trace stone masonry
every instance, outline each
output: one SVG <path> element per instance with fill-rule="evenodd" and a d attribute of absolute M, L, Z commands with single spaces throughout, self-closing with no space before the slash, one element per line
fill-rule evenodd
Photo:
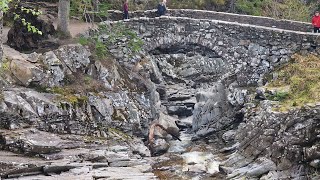
<path fill-rule="evenodd" d="M 261 82 L 263 75 L 281 64 L 287 62 L 294 53 L 303 53 L 314 52 L 318 54 L 320 41 L 317 34 L 305 32 L 288 30 L 240 23 L 206 19 L 193 19 L 186 17 L 174 17 L 165 16 L 153 18 L 143 17 L 130 19 L 129 21 L 124 21 L 126 25 L 138 33 L 145 43 L 143 49 L 147 51 L 151 51 L 157 48 L 162 48 L 177 44 L 182 45 L 193 44 L 206 47 L 213 51 L 223 59 L 224 67 L 227 73 L 220 74 L 221 79 L 235 75 L 239 83 L 243 85 L 254 85 Z M 204 63 L 203 66 L 211 66 L 213 65 Z M 114 21 L 110 23 L 116 23 L 120 21 Z"/>

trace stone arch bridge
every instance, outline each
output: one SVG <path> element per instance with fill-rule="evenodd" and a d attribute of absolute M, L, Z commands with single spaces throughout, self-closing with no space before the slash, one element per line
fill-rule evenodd
<path fill-rule="evenodd" d="M 275 67 L 288 61 L 291 56 L 295 53 L 319 53 L 320 35 L 311 32 L 312 28 L 310 23 L 306 23 L 294 21 L 273 19 L 273 18 L 244 15 L 198 10 L 168 10 L 168 16 L 156 17 L 155 10 L 130 12 L 131 19 L 125 21 L 121 20 L 123 14 L 119 11 L 109 11 L 109 23 L 123 22 L 137 33 L 145 41 L 144 49 L 149 52 L 154 52 L 157 50 L 163 53 L 169 53 L 170 49 L 177 49 L 187 45 L 197 46 L 206 49 L 204 54 L 209 54 L 214 59 L 210 62 L 206 61 L 198 61 L 203 66 L 210 67 L 214 70 L 210 73 L 216 76 L 236 74 L 238 82 L 243 85 L 256 84 L 266 72 L 268 72 Z M 216 72 L 217 66 L 222 67 Z"/>

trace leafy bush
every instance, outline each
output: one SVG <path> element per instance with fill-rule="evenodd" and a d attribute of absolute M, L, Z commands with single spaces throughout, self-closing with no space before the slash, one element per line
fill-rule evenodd
<path fill-rule="evenodd" d="M 263 9 L 267 4 L 266 0 L 237 0 L 236 3 L 236 9 L 238 12 L 252 15 L 256 15 L 258 16 L 263 15 Z"/>
<path fill-rule="evenodd" d="M 226 4 L 228 0 L 181 0 L 172 0 L 168 2 L 168 7 L 172 8 L 176 8 L 178 9 L 182 8 L 189 9 L 202 9 L 211 10 L 224 9 Z"/>
<path fill-rule="evenodd" d="M 278 101 L 282 101 L 288 98 L 289 97 L 289 93 L 287 92 L 276 92 L 275 94 L 269 95 L 267 93 L 267 97 L 269 100 Z"/>
<path fill-rule="evenodd" d="M 4 20 L 10 24 L 11 25 L 14 23 L 18 23 L 23 25 L 26 29 L 29 32 L 36 33 L 34 34 L 42 35 L 42 31 L 41 31 L 35 26 L 31 24 L 35 22 L 28 22 L 29 19 L 30 21 L 30 17 L 36 17 L 43 13 L 40 10 L 28 7 L 24 7 L 20 0 L 2 0 L 0 3 L 0 7 L 2 12 L 4 12 Z"/>
<path fill-rule="evenodd" d="M 90 22 L 94 19 L 89 19 L 95 17 L 89 17 L 89 15 L 92 16 L 102 17 L 107 16 L 107 12 L 111 7 L 110 3 L 104 1 L 90 0 L 72 0 L 70 3 L 70 16 L 83 17 L 84 17 L 87 22 Z M 97 3 L 96 5 L 94 4 Z"/>
<path fill-rule="evenodd" d="M 253 15 L 261 16 L 265 16 L 284 19 L 288 19 L 302 21 L 310 21 L 310 17 L 312 9 L 314 5 L 313 3 L 309 4 L 302 2 L 304 1 L 298 0 L 284 0 L 280 1 L 274 0 L 237 0 L 236 3 L 236 9 L 238 12 Z"/>
<path fill-rule="evenodd" d="M 94 54 L 100 59 L 106 57 L 109 52 L 109 51 L 108 47 L 122 41 L 124 44 L 129 50 L 129 54 L 133 54 L 141 50 L 142 44 L 143 46 L 143 42 L 137 35 L 137 34 L 126 27 L 122 23 L 118 23 L 111 26 L 110 26 L 106 24 L 100 24 L 97 29 L 93 31 L 91 35 L 88 37 L 80 37 L 79 39 L 79 43 L 83 45 L 89 45 L 90 48 L 95 52 Z"/>

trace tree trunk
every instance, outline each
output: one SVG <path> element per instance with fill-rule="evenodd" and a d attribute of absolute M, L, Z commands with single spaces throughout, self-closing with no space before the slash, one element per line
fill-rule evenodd
<path fill-rule="evenodd" d="M 2 36 L 3 38 L 3 13 L 4 12 L 0 11 L 0 66 L 1 68 L 3 53 L 3 45 L 2 47 L 3 43 L 2 40 L 3 42 Z"/>
<path fill-rule="evenodd" d="M 98 4 L 99 6 L 99 1 L 97 0 L 92 0 L 93 10 L 93 11 L 98 12 L 99 11 L 99 7 Z"/>
<path fill-rule="evenodd" d="M 57 30 L 61 33 L 62 33 L 61 35 L 65 37 L 70 37 L 71 35 L 69 29 L 69 18 L 70 4 L 70 0 L 59 0 L 58 13 L 58 21 Z"/>
<path fill-rule="evenodd" d="M 234 13 L 235 13 L 235 0 L 230 0 L 229 12 Z"/>

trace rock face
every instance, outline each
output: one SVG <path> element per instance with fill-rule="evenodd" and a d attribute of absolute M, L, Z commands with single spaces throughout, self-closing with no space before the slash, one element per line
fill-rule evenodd
<path fill-rule="evenodd" d="M 70 133 L 75 134 L 102 135 L 110 130 L 109 128 L 119 128 L 125 132 L 130 133 L 134 132 L 139 135 L 147 135 L 147 127 L 144 127 L 152 117 L 150 110 L 152 102 L 149 101 L 149 95 L 142 83 L 138 89 L 131 79 L 130 74 L 114 62 L 106 63 L 97 61 L 93 61 L 89 58 L 91 54 L 87 49 L 80 45 L 69 45 L 63 46 L 56 50 L 40 54 L 35 53 L 27 55 L 5 48 L 5 53 L 10 55 L 6 56 L 5 69 L 7 75 L 11 75 L 12 83 L 24 86 L 26 88 L 8 88 L 2 92 L 3 96 L 0 107 L 3 117 L 8 119 L 8 121 L 13 121 L 10 117 L 11 114 L 18 114 L 22 117 L 20 122 L 8 122 L 6 127 L 16 127 L 23 126 L 24 119 L 28 119 L 28 124 L 32 124 L 42 130 L 58 133 Z M 120 88 L 115 92 L 110 91 L 115 88 Z M 37 92 L 31 87 L 38 87 Z"/>
<path fill-rule="evenodd" d="M 220 82 L 213 86 L 213 87 L 206 91 L 199 92 L 196 96 L 197 98 L 197 103 L 193 115 L 193 122 L 192 126 L 194 131 L 198 131 L 197 134 L 201 136 L 204 136 L 210 133 L 218 132 L 226 129 L 234 124 L 236 120 L 233 113 L 234 109 L 228 102 L 226 98 L 226 94 L 225 87 Z"/>
<path fill-rule="evenodd" d="M 151 156 L 149 149 L 145 146 L 143 141 L 135 136 L 147 136 L 148 124 L 154 118 L 152 108 L 154 103 L 150 99 L 156 99 L 149 89 L 148 81 L 142 81 L 144 78 L 122 67 L 112 59 L 107 62 L 92 60 L 89 49 L 77 44 L 70 44 L 42 54 L 35 53 L 29 54 L 20 53 L 5 46 L 5 60 L 2 64 L 0 80 L 1 89 L 0 100 L 0 178 L 12 178 L 32 175 L 31 179 L 55 179 L 61 177 L 69 179 L 81 178 L 85 177 L 87 179 L 108 177 L 118 179 L 135 177 L 137 179 L 156 179 L 151 170 L 151 162 L 141 158 Z M 23 155 L 35 156 L 39 159 L 24 158 Z M 10 152 L 21 154 L 21 156 Z"/>
<path fill-rule="evenodd" d="M 271 101 L 261 101 L 261 105 L 253 104 L 248 85 L 263 84 L 262 77 L 268 72 L 287 61 L 294 52 L 318 52 L 317 43 L 310 45 L 316 35 L 248 25 L 208 20 L 171 17 L 162 17 L 153 19 L 143 18 L 126 21 L 126 25 L 136 31 L 145 43 L 142 51 L 133 55 L 124 42 L 129 39 L 121 39 L 108 48 L 113 58 L 97 61 L 87 48 L 77 44 L 62 46 L 55 50 L 41 54 L 35 53 L 26 55 L 15 51 L 2 62 L 0 81 L 1 90 L 0 101 L 0 148 L 12 152 L 37 156 L 54 162 L 34 162 L 14 164 L 11 158 L 0 161 L 0 176 L 6 178 L 22 176 L 29 174 L 35 175 L 40 179 L 50 179 L 39 174 L 50 175 L 54 178 L 65 177 L 72 179 L 82 177 L 99 179 L 108 177 L 118 179 L 128 178 L 127 174 L 142 179 L 154 179 L 153 174 L 149 172 L 151 162 L 159 159 L 143 158 L 152 155 L 141 139 L 135 137 L 147 137 L 149 126 L 156 122 L 178 134 L 181 127 L 188 129 L 194 134 L 193 139 L 187 135 L 182 143 L 176 142 L 165 132 L 160 129 L 155 130 L 155 152 L 185 153 L 179 157 L 188 164 L 182 166 L 182 171 L 195 174 L 200 178 L 204 173 L 209 176 L 214 176 L 223 171 L 228 178 L 233 179 L 247 178 L 252 179 L 296 179 L 308 177 L 319 168 L 319 122 L 320 106 L 313 106 L 285 113 L 273 112 Z M 205 146 L 188 146 L 192 140 L 204 141 Z M 258 90 L 257 101 L 265 99 L 263 92 Z M 114 144 L 114 138 L 122 142 Z M 169 166 L 168 171 L 175 171 Z M 212 155 L 218 151 L 222 154 Z M 5 53 L 9 51 L 5 46 Z M 208 146 L 213 143 L 214 148 Z M 169 147 L 173 144 L 178 147 Z"/>
<path fill-rule="evenodd" d="M 141 156 L 137 152 L 142 153 L 147 149 L 140 140 L 130 139 L 132 143 L 119 143 L 108 139 L 90 140 L 82 136 L 70 135 L 59 135 L 41 131 L 31 128 L 27 129 L 13 130 L 0 130 L 0 147 L 10 151 L 23 153 L 30 156 L 34 155 L 37 157 L 29 157 L 5 151 L 0 151 L 0 178 L 7 178 L 30 179 L 54 179 L 61 178 L 70 179 L 83 178 L 88 179 L 99 178 L 101 179 L 106 177 L 114 179 L 127 179 L 133 177 L 137 179 L 156 179 L 151 170 L 151 162 L 145 159 L 141 159 Z M 147 152 L 146 156 L 151 156 Z"/>
<path fill-rule="evenodd" d="M 272 111 L 273 106 L 271 102 L 266 100 L 261 102 L 260 106 L 247 108 L 243 123 L 239 124 L 235 139 L 239 144 L 238 151 L 226 161 L 225 166 L 230 166 L 234 168 L 229 176 L 238 178 L 247 176 L 248 178 L 261 177 L 261 179 L 294 179 L 305 178 L 319 167 L 314 163 L 319 161 L 319 144 L 318 139 L 320 122 L 319 117 L 320 106 L 308 106 L 299 110 L 293 110 L 288 112 L 282 113 Z"/>

